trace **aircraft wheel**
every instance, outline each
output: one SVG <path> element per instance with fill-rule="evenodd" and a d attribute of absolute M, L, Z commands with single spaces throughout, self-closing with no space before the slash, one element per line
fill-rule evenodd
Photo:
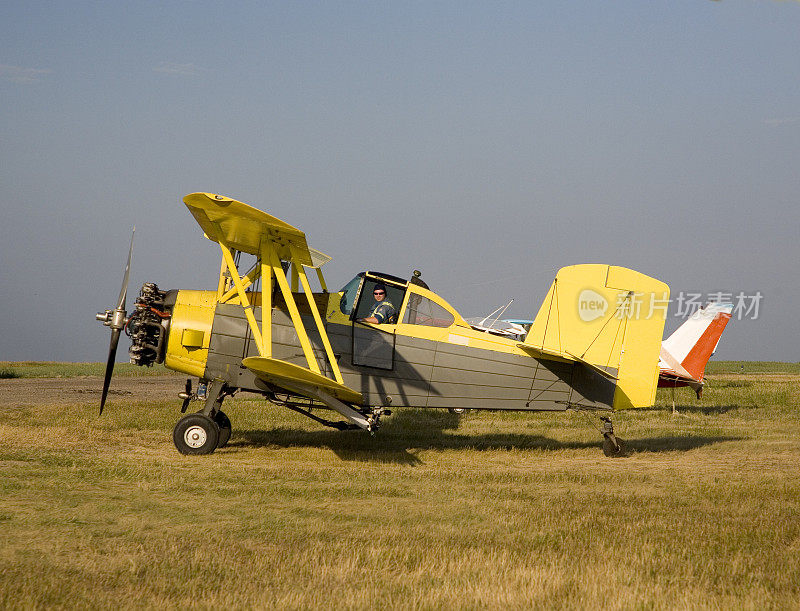
<path fill-rule="evenodd" d="M 199 413 L 186 415 L 178 421 L 173 432 L 173 440 L 177 449 L 181 454 L 192 455 L 210 454 L 215 450 L 218 444 L 220 433 L 218 425 L 208 417 Z"/>
<path fill-rule="evenodd" d="M 625 449 L 625 444 L 621 438 L 615 437 L 617 445 L 616 446 L 609 436 L 604 436 L 602 446 L 603 452 L 606 457 L 621 457 L 626 456 Z"/>
<path fill-rule="evenodd" d="M 455 414 L 462 415 L 466 413 L 468 409 L 464 408 L 448 408 L 448 412 Z"/>
<path fill-rule="evenodd" d="M 225 447 L 230 439 L 232 426 L 228 417 L 223 411 L 218 411 L 214 417 L 214 421 L 219 428 L 219 439 L 216 447 L 221 448 Z"/>

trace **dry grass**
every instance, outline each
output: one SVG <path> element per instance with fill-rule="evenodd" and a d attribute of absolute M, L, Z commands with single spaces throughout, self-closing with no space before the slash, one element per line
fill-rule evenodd
<path fill-rule="evenodd" d="M 160 404 L 118 403 L 99 421 L 93 404 L 27 405 L 8 411 L 0 422 L 0 608 L 69 607 L 193 607 L 482 608 L 515 607 L 690 608 L 797 608 L 800 603 L 800 375 L 765 380 L 754 374 L 743 381 L 732 375 L 715 377 L 700 403 L 687 391 L 679 394 L 681 416 L 671 416 L 666 392 L 655 409 L 618 414 L 615 425 L 633 452 L 627 459 L 605 459 L 599 449 L 600 437 L 583 415 L 473 413 L 461 418 L 444 412 L 398 411 L 374 439 L 361 433 L 328 431 L 287 411 L 239 398 L 225 405 L 235 427 L 231 447 L 206 457 L 182 457 L 175 452 L 169 435 L 178 415 L 176 401 Z"/>

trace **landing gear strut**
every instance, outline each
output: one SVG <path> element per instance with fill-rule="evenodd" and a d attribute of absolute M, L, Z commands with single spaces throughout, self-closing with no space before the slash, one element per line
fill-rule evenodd
<path fill-rule="evenodd" d="M 620 457 L 625 456 L 625 446 L 623 441 L 615 436 L 611 419 L 607 417 L 600 417 L 603 424 L 602 434 L 604 438 L 603 440 L 602 447 L 604 455 L 608 457 Z"/>

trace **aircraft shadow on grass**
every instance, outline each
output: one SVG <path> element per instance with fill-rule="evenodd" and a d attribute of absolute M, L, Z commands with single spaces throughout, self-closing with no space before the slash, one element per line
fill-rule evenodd
<path fill-rule="evenodd" d="M 267 446 L 329 448 L 342 460 L 413 465 L 423 464 L 417 455 L 419 451 L 429 449 L 441 450 L 456 449 L 489 450 L 536 449 L 547 450 L 600 448 L 602 439 L 586 442 L 571 441 L 563 442 L 540 435 L 519 433 L 458 434 L 450 431 L 457 430 L 461 415 L 444 412 L 434 413 L 408 410 L 405 419 L 400 411 L 388 421 L 374 438 L 359 431 L 304 430 L 289 428 L 235 431 L 226 451 L 236 451 L 250 447 Z M 742 439 L 729 436 L 663 436 L 654 438 L 624 439 L 629 452 L 644 452 L 687 451 L 712 444 Z"/>
<path fill-rule="evenodd" d="M 742 409 L 758 409 L 762 407 L 754 404 L 748 405 L 731 404 L 727 405 L 706 405 L 706 406 L 687 404 L 676 404 L 675 410 L 679 413 L 689 413 L 707 415 L 720 415 L 732 411 Z M 644 408 L 637 408 L 637 411 L 645 412 L 646 411 L 659 411 L 672 412 L 672 405 L 661 405 Z"/>

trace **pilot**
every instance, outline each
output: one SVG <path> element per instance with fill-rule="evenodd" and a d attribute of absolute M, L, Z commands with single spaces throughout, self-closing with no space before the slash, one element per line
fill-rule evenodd
<path fill-rule="evenodd" d="M 376 324 L 380 324 L 390 322 L 394 322 L 396 311 L 392 303 L 386 299 L 386 286 L 381 283 L 377 283 L 372 291 L 376 302 L 372 307 L 367 317 L 358 319 L 359 322 L 366 322 Z"/>

